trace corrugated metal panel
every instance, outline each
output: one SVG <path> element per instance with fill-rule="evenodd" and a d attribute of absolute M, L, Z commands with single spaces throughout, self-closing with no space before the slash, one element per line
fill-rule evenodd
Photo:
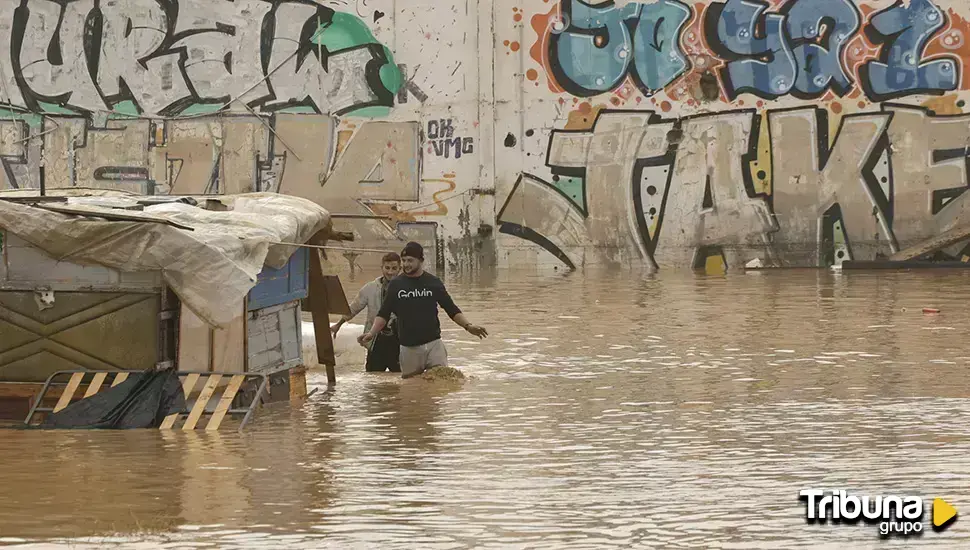
<path fill-rule="evenodd" d="M 306 298 L 307 294 L 309 266 L 307 249 L 299 248 L 290 259 L 286 266 L 278 270 L 265 267 L 259 275 L 257 284 L 250 292 L 249 297 L 248 310 L 252 311 Z"/>
<path fill-rule="evenodd" d="M 85 369 L 98 370 L 139 370 L 152 367 L 158 360 L 160 295 L 143 293 L 55 292 L 53 307 L 41 310 L 32 291 L 0 291 L 0 381 L 42 382 L 52 373 L 59 370 Z"/>
<path fill-rule="evenodd" d="M 253 311 L 248 321 L 248 372 L 271 372 L 293 367 L 302 363 L 301 309 L 298 300 L 290 303 Z"/>

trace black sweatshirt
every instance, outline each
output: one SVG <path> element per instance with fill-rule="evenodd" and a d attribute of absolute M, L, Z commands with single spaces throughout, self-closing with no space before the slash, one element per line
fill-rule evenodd
<path fill-rule="evenodd" d="M 419 277 L 410 277 L 403 274 L 396 277 L 389 282 L 378 316 L 386 320 L 390 318 L 391 313 L 397 314 L 400 345 L 410 347 L 419 346 L 439 339 L 441 335 L 438 314 L 438 304 L 452 319 L 461 312 L 448 293 L 442 281 L 435 276 L 425 272 Z"/>

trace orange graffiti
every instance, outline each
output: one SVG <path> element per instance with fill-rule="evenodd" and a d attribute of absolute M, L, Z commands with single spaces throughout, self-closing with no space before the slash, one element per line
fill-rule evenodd
<path fill-rule="evenodd" d="M 337 141 L 335 151 L 335 157 L 339 157 L 342 153 L 346 147 L 350 140 L 353 135 L 353 130 L 341 130 L 337 132 Z"/>
<path fill-rule="evenodd" d="M 446 216 L 449 210 L 439 196 L 454 191 L 456 187 L 456 183 L 450 179 L 423 179 L 423 183 L 445 183 L 447 187 L 436 192 L 432 196 L 432 200 L 435 202 L 436 210 L 426 210 L 415 211 L 411 210 L 403 212 L 413 216 L 423 215 L 428 216 Z M 454 174 L 445 174 L 452 176 Z"/>
<path fill-rule="evenodd" d="M 717 75 L 725 63 L 710 54 L 711 50 L 706 41 L 703 22 L 706 16 L 707 4 L 696 2 L 693 8 L 695 15 L 683 31 L 681 45 L 690 62 L 690 70 L 666 87 L 667 95 L 673 101 L 688 101 L 691 106 L 711 101 L 727 101 L 727 97 Z"/>
<path fill-rule="evenodd" d="M 608 107 L 604 104 L 599 104 L 591 107 L 589 103 L 583 102 L 578 108 L 569 112 L 567 116 L 567 121 L 564 127 L 567 130 L 587 130 L 591 129 L 598 115 L 601 110 Z"/>
<path fill-rule="evenodd" d="M 455 191 L 456 185 L 452 179 L 423 179 L 422 183 L 441 183 L 446 184 L 446 188 L 439 190 L 432 195 L 432 199 L 436 208 L 432 210 L 418 206 L 420 210 L 414 209 L 408 209 L 400 210 L 397 204 L 375 203 L 366 203 L 369 208 L 376 214 L 389 217 L 393 225 L 397 223 L 417 222 L 417 216 L 446 216 L 448 213 L 448 209 L 441 197 L 441 195 Z M 455 178 L 455 173 L 442 174 L 446 178 Z"/>
<path fill-rule="evenodd" d="M 403 211 L 399 210 L 397 205 L 392 204 L 374 203 L 368 203 L 367 206 L 376 214 L 390 218 L 390 224 L 392 227 L 398 223 L 405 223 L 418 221 L 413 214 L 407 211 Z"/>
<path fill-rule="evenodd" d="M 958 104 L 958 96 L 951 94 L 944 96 L 931 98 L 923 102 L 921 106 L 925 107 L 938 115 L 958 115 L 964 112 Z"/>
<path fill-rule="evenodd" d="M 566 91 L 555 82 L 547 54 L 549 47 L 549 43 L 553 22 L 558 20 L 560 13 L 559 7 L 555 6 L 547 14 L 539 13 L 533 16 L 530 21 L 532 27 L 538 36 L 537 40 L 531 47 L 529 51 L 530 55 L 543 69 L 546 76 L 549 88 L 554 93 L 562 93 Z"/>
<path fill-rule="evenodd" d="M 970 88 L 970 75 L 968 75 L 968 65 L 970 65 L 970 22 L 950 8 L 947 12 L 948 26 L 936 35 L 926 46 L 924 57 L 927 61 L 940 56 L 955 56 L 959 58 L 962 66 L 961 79 L 959 89 L 965 89 Z"/>

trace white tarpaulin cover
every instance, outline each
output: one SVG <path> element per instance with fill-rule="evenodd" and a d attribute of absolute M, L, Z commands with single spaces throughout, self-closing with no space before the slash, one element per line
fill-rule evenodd
<path fill-rule="evenodd" d="M 65 207 L 75 211 L 133 216 L 146 221 L 107 221 L 97 218 L 69 215 L 29 205 L 0 200 L 0 227 L 43 250 L 55 259 L 82 264 L 98 264 L 125 272 L 161 271 L 163 278 L 186 306 L 211 325 L 225 327 L 237 316 L 243 299 L 253 287 L 264 264 L 277 269 L 284 267 L 297 247 L 269 244 L 274 242 L 303 243 L 330 224 L 330 214 L 319 205 L 301 198 L 273 193 L 253 193 L 217 197 L 230 211 L 212 211 L 182 203 L 170 203 L 147 206 L 141 211 L 116 209 L 103 205 L 122 206 L 139 197 L 121 192 L 98 193 L 99 197 L 74 197 L 77 193 L 51 189 L 47 196 L 70 196 L 67 202 L 49 203 L 51 208 Z M 168 220 L 195 229 L 191 231 L 153 221 Z M 21 192 L 0 193 L 0 197 L 25 195 Z"/>

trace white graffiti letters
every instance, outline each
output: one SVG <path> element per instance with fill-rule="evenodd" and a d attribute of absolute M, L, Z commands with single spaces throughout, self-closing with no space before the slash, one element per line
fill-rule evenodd
<path fill-rule="evenodd" d="M 569 267 L 591 264 L 625 263 L 639 259 L 653 267 L 675 266 L 700 268 L 739 267 L 754 259 L 773 265 L 814 266 L 880 259 L 949 230 L 970 219 L 968 115 L 940 115 L 920 107 L 884 104 L 879 111 L 848 114 L 831 121 L 824 110 L 811 107 L 771 111 L 765 115 L 749 110 L 700 115 L 667 122 L 650 112 L 600 111 L 591 130 L 553 130 L 546 163 L 555 175 L 552 183 L 522 173 L 497 215 L 501 232 L 525 238 L 544 248 Z M 970 256 L 970 243 L 964 240 L 942 251 L 951 258 Z"/>
<path fill-rule="evenodd" d="M 175 53 L 158 56 L 141 61 L 160 49 L 166 37 L 168 17 L 159 4 L 147 3 L 142 10 L 132 11 L 125 0 L 105 0 L 101 5 L 102 27 L 100 57 L 97 74 L 98 83 L 104 96 L 110 101 L 125 99 L 125 87 L 129 90 L 135 103 L 148 113 L 163 113 L 180 100 L 191 96 L 187 86 L 179 74 L 179 56 Z M 118 55 L 117 52 L 129 52 L 129 55 Z"/>
<path fill-rule="evenodd" d="M 11 0 L 0 3 L 0 33 L 13 38 L 0 47 L 0 102 L 47 113 L 52 105 L 87 113 L 120 109 L 148 115 L 176 115 L 194 103 L 232 103 L 228 110 L 245 112 L 245 104 L 262 106 L 265 112 L 292 106 L 310 106 L 322 113 L 340 114 L 365 105 L 391 105 L 394 97 L 375 77 L 382 64 L 389 63 L 382 47 L 357 28 L 362 23 L 353 16 L 337 13 L 310 0 L 104 0 L 26 0 L 19 4 Z M 330 29 L 339 47 L 332 53 L 319 36 Z"/>

